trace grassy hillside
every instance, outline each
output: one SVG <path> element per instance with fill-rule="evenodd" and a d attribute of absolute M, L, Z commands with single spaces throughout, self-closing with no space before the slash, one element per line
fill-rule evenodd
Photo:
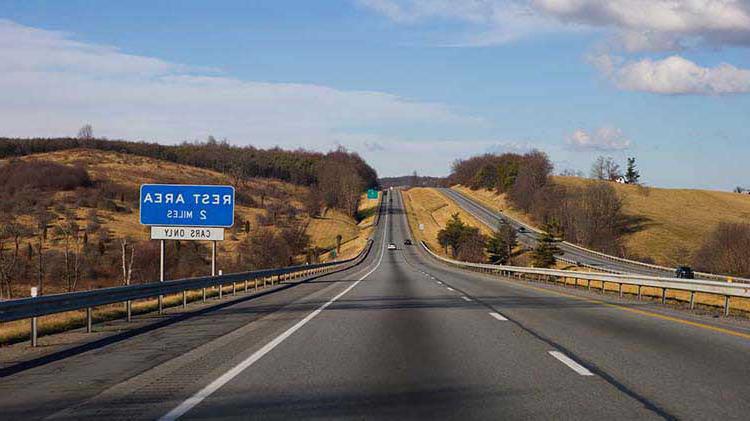
<path fill-rule="evenodd" d="M 306 231 L 309 236 L 313 246 L 326 251 L 334 249 L 336 245 L 336 237 L 341 234 L 342 240 L 339 258 L 347 258 L 355 256 L 364 246 L 371 235 L 379 201 L 374 199 L 367 199 L 366 194 L 361 197 L 358 212 L 358 221 L 335 209 L 328 209 L 319 217 L 311 219 Z M 327 261 L 332 258 L 331 253 L 326 253 L 321 260 Z"/>
<path fill-rule="evenodd" d="M 650 258 L 656 263 L 667 266 L 673 266 L 689 259 L 702 244 L 707 235 L 712 232 L 720 222 L 750 222 L 750 196 L 726 192 L 686 189 L 669 189 L 637 186 L 611 183 L 624 203 L 623 212 L 639 222 L 635 232 L 625 235 L 625 246 L 630 257 L 643 259 Z M 462 186 L 453 187 L 488 206 L 531 224 L 528 216 L 509 206 L 504 196 L 487 190 L 472 191 Z M 555 182 L 567 186 L 583 186 L 594 181 L 573 177 L 553 177 Z"/>
<path fill-rule="evenodd" d="M 20 239 L 21 259 L 12 287 L 15 296 L 27 293 L 37 274 L 37 231 L 34 215 L 40 212 L 48 212 L 49 222 L 43 249 L 45 258 L 45 293 L 62 292 L 66 287 L 59 274 L 65 243 L 57 229 L 72 219 L 79 229 L 80 254 L 90 260 L 90 266 L 109 266 L 109 269 L 83 269 L 76 289 L 96 288 L 121 283 L 120 240 L 127 237 L 136 247 L 133 282 L 145 282 L 155 279 L 157 254 L 156 242 L 150 241 L 148 228 L 138 224 L 138 188 L 142 183 L 233 184 L 237 190 L 236 224 L 226 232 L 225 241 L 219 243 L 218 266 L 226 271 L 250 269 L 245 262 L 248 255 L 257 252 L 245 242 L 257 231 L 279 232 L 282 228 L 292 230 L 299 225 L 312 239 L 310 246 L 332 245 L 338 232 L 348 241 L 358 237 L 363 229 L 354 219 L 335 211 L 329 211 L 324 218 L 309 218 L 303 210 L 302 200 L 309 191 L 306 187 L 269 179 L 258 178 L 239 180 L 215 171 L 140 156 L 100 150 L 75 149 L 0 160 L 0 169 L 19 168 L 27 172 L 54 162 L 53 170 L 83 168 L 91 180 L 63 188 L 37 184 L 15 189 L 7 183 L 0 185 L 11 195 L 4 198 L 0 228 L 10 222 L 19 223 L 24 232 Z M 176 253 L 177 242 L 168 242 L 169 278 L 208 273 L 208 245 L 201 242 L 182 242 L 181 253 Z M 12 244 L 5 237 L 4 244 L 6 254 Z M 295 260 L 302 261 L 305 256 L 299 255 Z"/>
<path fill-rule="evenodd" d="M 481 232 L 486 235 L 491 235 L 491 230 L 471 215 L 463 210 L 437 190 L 430 188 L 412 188 L 402 192 L 409 224 L 417 240 L 424 241 L 434 250 L 444 255 L 444 251 L 437 241 L 438 232 L 445 227 L 453 214 L 458 213 L 461 219 L 468 225 L 480 228 Z M 419 230 L 419 224 L 424 224 L 424 230 Z"/>

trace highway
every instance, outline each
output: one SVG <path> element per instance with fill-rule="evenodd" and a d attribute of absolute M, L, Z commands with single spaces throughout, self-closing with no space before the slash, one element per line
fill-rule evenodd
<path fill-rule="evenodd" d="M 393 192 L 393 203 L 380 219 L 371 255 L 357 267 L 237 300 L 155 329 L 147 330 L 73 355 L 50 359 L 25 369 L 0 371 L 0 412 L 5 419 L 309 419 L 746 419 L 750 409 L 750 330 L 747 325 L 707 319 L 646 303 L 494 277 L 444 266 L 426 255 L 419 246 L 403 246 L 403 239 L 411 238 L 399 193 Z M 398 245 L 398 250 L 385 250 L 388 241 Z"/>
<path fill-rule="evenodd" d="M 607 259 L 560 242 L 557 246 L 564 252 L 559 256 L 568 260 L 619 273 L 638 274 L 652 276 L 670 277 L 674 276 L 674 271 L 666 271 L 635 264 Z M 438 189 L 455 202 L 462 208 L 474 216 L 481 222 L 495 230 L 501 222 L 507 223 L 517 229 L 523 226 L 520 222 L 504 214 L 496 212 L 487 208 L 481 204 L 450 188 Z M 527 229 L 525 232 L 518 232 L 519 242 L 529 247 L 535 247 L 539 234 Z"/>

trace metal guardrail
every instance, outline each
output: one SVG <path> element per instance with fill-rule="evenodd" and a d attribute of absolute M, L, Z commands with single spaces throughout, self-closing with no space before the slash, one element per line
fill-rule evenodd
<path fill-rule="evenodd" d="M 578 250 L 582 252 L 597 256 L 604 259 L 644 267 L 650 269 L 662 271 L 670 273 L 674 273 L 675 269 L 658 265 L 633 260 L 619 257 L 603 253 L 566 241 L 562 241 L 562 243 Z M 726 282 L 733 282 L 750 283 L 750 279 L 696 271 L 695 275 L 705 278 Z M 501 211 L 502 218 L 510 219 L 514 223 L 538 234 L 544 233 L 537 228 L 524 223 L 521 221 L 511 217 Z M 470 201 L 476 205 L 484 207 L 483 204 L 477 203 L 460 191 L 452 189 L 448 189 L 466 200 Z M 623 273 L 621 272 L 586 264 L 581 264 L 581 266 L 597 270 L 614 273 Z M 556 259 L 572 264 L 578 264 L 578 262 L 556 256 Z M 484 208 L 487 212 L 494 213 L 491 209 Z"/>
<path fill-rule="evenodd" d="M 578 280 L 587 281 L 587 287 L 591 289 L 591 281 L 601 281 L 601 289 L 605 290 L 606 284 L 617 284 L 620 297 L 623 293 L 622 285 L 628 285 L 637 286 L 639 299 L 641 295 L 641 286 L 662 289 L 661 300 L 665 303 L 667 290 L 674 290 L 690 292 L 690 308 L 693 309 L 695 305 L 695 293 L 701 293 L 717 295 L 724 297 L 724 312 L 725 316 L 729 314 L 729 307 L 730 297 L 750 298 L 750 283 L 732 283 L 704 280 L 691 280 L 640 275 L 620 274 L 610 274 L 561 270 L 472 263 L 445 258 L 433 252 L 425 243 L 421 242 L 422 247 L 433 257 L 442 262 L 455 266 L 486 272 L 496 273 L 507 276 L 529 277 L 538 279 L 545 278 L 556 280 L 560 279 L 564 280 L 573 279 L 578 286 Z"/>
<path fill-rule="evenodd" d="M 353 266 L 362 261 L 372 248 L 373 241 L 369 240 L 366 246 L 357 256 L 343 260 L 316 264 L 292 266 L 284 268 L 252 271 L 216 276 L 210 276 L 134 285 L 113 287 L 87 291 L 47 295 L 38 297 L 17 299 L 0 302 L 0 322 L 28 319 L 32 319 L 32 344 L 36 344 L 36 317 L 78 310 L 87 310 L 87 330 L 91 332 L 92 316 L 92 308 L 100 306 L 181 293 L 192 290 L 232 285 L 235 292 L 237 283 L 244 282 L 246 292 L 248 286 L 247 282 L 253 280 L 266 280 L 271 277 L 271 284 L 334 270 L 348 265 Z M 187 304 L 183 293 L 183 307 Z"/>

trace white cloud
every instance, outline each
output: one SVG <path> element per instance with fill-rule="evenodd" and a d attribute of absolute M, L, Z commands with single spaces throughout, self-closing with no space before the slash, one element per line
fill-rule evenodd
<path fill-rule="evenodd" d="M 612 27 L 623 31 L 626 42 L 624 46 L 630 50 L 653 50 L 671 45 L 676 48 L 683 43 L 694 38 L 717 45 L 732 44 L 750 45 L 750 3 L 746 0 L 532 0 L 532 4 L 539 11 L 567 22 L 605 27 Z"/>
<path fill-rule="evenodd" d="M 521 37 L 561 29 L 561 26 L 554 21 L 536 12 L 526 0 L 470 0 L 466 1 L 446 0 L 358 0 L 358 3 L 400 24 L 414 25 L 432 20 L 462 23 L 464 27 L 455 34 L 447 35 L 453 38 L 441 44 L 446 46 L 469 47 L 482 47 L 506 43 Z"/>
<path fill-rule="evenodd" d="M 580 128 L 575 131 L 565 140 L 569 148 L 578 151 L 599 151 L 601 152 L 625 150 L 631 148 L 632 142 L 623 133 L 620 129 L 612 127 L 601 127 L 592 133 Z"/>
<path fill-rule="evenodd" d="M 251 82 L 219 75 L 214 71 L 171 63 L 155 58 L 126 54 L 112 47 L 96 45 L 73 40 L 69 34 L 27 27 L 5 20 L 0 20 L 0 91 L 4 94 L 0 107 L 0 126 L 5 136 L 48 136 L 73 135 L 82 124 L 91 122 L 97 135 L 112 137 L 167 141 L 176 141 L 205 138 L 209 134 L 229 138 L 233 143 L 323 149 L 329 148 L 338 135 L 363 127 L 395 127 L 408 124 L 427 125 L 436 121 L 454 128 L 470 127 L 478 123 L 477 119 L 457 114 L 442 104 L 411 101 L 388 93 L 364 91 L 344 91 L 324 86 L 308 84 Z"/>
<path fill-rule="evenodd" d="M 603 56 L 594 59 L 596 66 L 621 89 L 671 95 L 697 94 L 702 95 L 717 95 L 746 93 L 750 92 L 750 70 L 738 68 L 726 63 L 713 67 L 702 67 L 691 61 L 679 56 L 672 56 L 662 60 L 655 60 L 645 59 L 635 62 L 624 62 L 620 59 Z"/>
<path fill-rule="evenodd" d="M 443 0 L 359 0 L 359 3 L 399 23 L 413 24 L 432 19 L 457 21 L 475 25 L 479 33 L 472 36 L 476 43 L 466 45 L 486 45 L 505 42 L 522 35 L 528 35 L 551 29 L 560 31 L 561 27 L 553 22 L 568 24 L 568 29 L 587 27 L 613 28 L 617 33 L 617 45 L 629 51 L 653 51 L 676 50 L 698 41 L 719 45 L 731 44 L 750 45 L 750 1 L 746 0 L 477 0 L 465 1 Z"/>

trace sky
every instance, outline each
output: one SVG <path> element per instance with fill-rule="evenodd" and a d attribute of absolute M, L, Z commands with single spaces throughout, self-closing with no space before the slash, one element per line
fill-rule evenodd
<path fill-rule="evenodd" d="M 750 0 L 298 0 L 130 1 L 126 2 L 1 0 L 0 11 L 0 136 L 74 136 L 83 124 L 92 124 L 96 136 L 172 144 L 206 139 L 210 135 L 237 145 L 327 151 L 340 145 L 361 154 L 383 177 L 410 174 L 447 175 L 454 160 L 484 153 L 525 152 L 536 148 L 548 153 L 558 172 L 569 170 L 587 173 L 597 155 L 611 156 L 624 165 L 626 157 L 635 157 L 646 185 L 727 190 L 750 183 L 750 137 Z"/>

